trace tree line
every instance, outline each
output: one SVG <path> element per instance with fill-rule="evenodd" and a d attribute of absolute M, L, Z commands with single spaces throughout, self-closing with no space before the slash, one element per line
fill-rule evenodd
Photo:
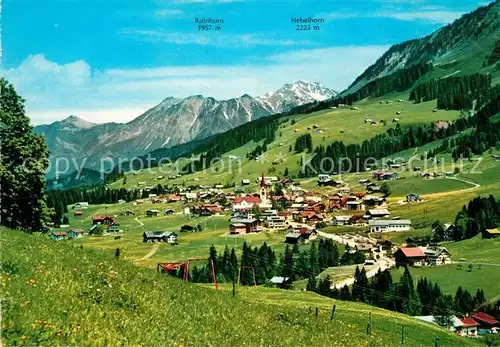
<path fill-rule="evenodd" d="M 461 211 L 456 215 L 453 227 L 446 229 L 440 221 L 436 221 L 433 225 L 434 232 L 433 237 L 436 241 L 459 241 L 474 237 L 480 233 L 484 238 L 488 237 L 486 230 L 500 227 L 500 200 L 496 200 L 492 194 L 488 198 L 482 197 L 477 197 L 469 201 L 467 206 L 464 205 Z"/>
<path fill-rule="evenodd" d="M 403 274 L 398 282 L 393 281 L 390 271 L 387 269 L 383 271 L 379 270 L 372 278 L 368 280 L 365 268 L 356 267 L 354 275 L 354 283 L 351 290 L 347 285 L 341 288 L 332 287 L 332 283 L 329 276 L 318 280 L 310 279 L 307 289 L 322 295 L 337 299 L 361 302 L 393 311 L 399 312 L 414 316 L 419 315 L 435 315 L 437 323 L 445 327 L 453 326 L 452 315 L 466 315 L 472 313 L 480 306 L 486 303 L 487 299 L 482 289 L 478 289 L 473 296 L 468 290 L 458 286 L 455 296 L 444 294 L 437 283 L 433 283 L 424 277 L 420 279 L 415 288 L 414 281 L 408 268 L 406 266 Z"/>
<path fill-rule="evenodd" d="M 436 80 L 434 79 L 417 85 L 410 93 L 409 100 L 419 103 L 423 101 L 428 101 L 437 99 L 437 107 L 441 109 L 452 110 L 472 109 L 475 100 L 481 106 L 484 102 L 484 97 L 487 97 L 487 92 L 491 85 L 491 75 L 477 74 L 462 76 L 453 76 Z"/>
<path fill-rule="evenodd" d="M 302 153 L 306 149 L 308 153 L 312 152 L 313 149 L 312 138 L 311 134 L 307 133 L 296 138 L 294 145 L 294 151 L 297 153 Z"/>

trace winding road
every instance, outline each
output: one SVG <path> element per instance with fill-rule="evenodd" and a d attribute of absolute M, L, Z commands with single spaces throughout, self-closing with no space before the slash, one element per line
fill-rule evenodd
<path fill-rule="evenodd" d="M 366 272 L 367 278 L 374 277 L 379 270 L 383 271 L 387 269 L 391 268 L 395 266 L 395 262 L 393 259 L 386 257 L 381 254 L 375 265 L 376 267 Z M 331 239 L 340 244 L 348 245 L 353 248 L 355 248 L 357 244 L 353 239 L 346 238 L 341 235 L 329 234 L 324 232 L 318 231 L 318 235 L 322 237 Z M 346 279 L 332 284 L 331 288 L 337 287 L 339 289 L 346 285 L 351 286 L 354 282 L 354 277 Z M 339 267 L 340 270 L 343 267 Z"/>
<path fill-rule="evenodd" d="M 140 258 L 133 260 L 133 262 L 137 262 L 145 260 L 153 256 L 158 250 L 160 245 L 158 241 L 157 243 L 154 243 L 150 251 L 144 256 Z"/>

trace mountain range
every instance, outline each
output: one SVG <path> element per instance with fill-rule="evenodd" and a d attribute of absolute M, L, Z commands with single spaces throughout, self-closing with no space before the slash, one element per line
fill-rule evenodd
<path fill-rule="evenodd" d="M 336 96 L 337 92 L 317 82 L 298 81 L 294 83 L 286 84 L 275 92 L 270 92 L 260 97 L 253 97 L 247 94 L 227 100 L 218 100 L 200 95 L 189 96 L 184 99 L 169 97 L 128 123 L 113 123 L 95 124 L 74 116 L 46 125 L 35 126 L 34 131 L 45 136 L 52 158 L 74 158 L 80 163 L 83 158 L 88 158 L 84 166 L 98 168 L 100 158 L 108 157 L 115 158 L 132 158 L 160 148 L 166 148 L 191 141 L 203 139 L 218 133 L 226 131 L 247 122 L 274 114 L 283 112 L 300 105 L 317 101 L 322 101 Z"/>

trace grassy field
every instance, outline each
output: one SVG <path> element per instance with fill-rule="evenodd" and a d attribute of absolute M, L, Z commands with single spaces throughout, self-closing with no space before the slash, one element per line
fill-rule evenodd
<path fill-rule="evenodd" d="M 244 159 L 240 168 L 234 161 L 230 171 L 228 156 L 236 156 L 245 158 L 246 153 L 252 150 L 257 144 L 251 142 L 224 155 L 225 163 L 195 174 L 185 175 L 180 178 L 171 180 L 164 179 L 156 180 L 158 175 L 168 176 L 174 174 L 176 167 L 172 164 L 150 170 L 139 171 L 135 175 L 131 173 L 127 174 L 126 184 L 121 180 L 115 182 L 110 185 L 115 188 L 123 187 L 130 188 L 138 187 L 138 182 L 145 182 L 144 186 L 153 186 L 159 184 L 174 184 L 194 182 L 200 184 L 233 183 L 240 184 L 242 179 L 249 178 L 252 182 L 263 172 L 267 175 L 282 176 L 286 167 L 291 175 L 298 175 L 301 155 L 289 151 L 289 147 L 293 146 L 297 137 L 306 133 L 310 133 L 313 139 L 313 145 L 327 145 L 336 140 L 341 140 L 347 143 L 359 143 L 386 131 L 397 124 L 392 122 L 393 118 L 397 117 L 402 127 L 413 125 L 428 125 L 431 121 L 444 120 L 453 120 L 459 117 L 460 111 L 440 111 L 436 113 L 431 112 L 436 106 L 436 101 L 417 104 L 407 102 L 388 104 L 380 104 L 379 99 L 364 101 L 357 103 L 359 110 L 351 110 L 347 108 L 332 110 L 325 110 L 305 115 L 292 116 L 276 131 L 276 140 L 269 144 L 264 160 L 254 161 Z M 383 119 L 388 125 L 369 125 L 364 122 L 366 117 L 379 122 Z M 394 95 L 394 99 L 407 99 L 407 94 Z M 307 128 L 317 126 L 317 130 Z M 401 116 L 395 113 L 401 111 Z M 291 124 L 292 118 L 296 124 Z M 275 165 L 270 164 L 277 160 Z M 178 167 L 184 166 L 179 163 Z"/>
<path fill-rule="evenodd" d="M 88 230 L 92 224 L 92 216 L 98 214 L 105 214 L 114 215 L 121 228 L 124 232 L 119 240 L 115 240 L 114 235 L 104 236 L 87 236 L 71 241 L 74 244 L 94 247 L 112 253 L 119 247 L 123 257 L 128 260 L 136 260 L 142 258 L 155 247 L 160 247 L 148 258 L 136 263 L 145 266 L 154 267 L 158 262 L 171 261 L 183 261 L 191 257 L 201 257 L 208 256 L 209 246 L 214 245 L 218 251 L 223 251 L 226 245 L 230 248 L 234 247 L 237 252 L 241 252 L 241 247 L 245 241 L 253 247 L 261 245 L 265 242 L 274 249 L 278 255 L 284 251 L 285 246 L 284 242 L 286 231 L 272 231 L 256 234 L 251 234 L 238 236 L 228 235 L 230 215 L 224 214 L 220 216 L 204 217 L 193 217 L 189 215 L 177 214 L 167 216 L 145 217 L 145 211 L 150 208 L 162 211 L 170 207 L 176 211 L 181 211 L 183 206 L 179 203 L 169 204 L 154 204 L 146 202 L 136 206 L 131 203 L 103 205 L 93 205 L 86 211 L 82 217 L 69 216 L 71 228 L 80 228 Z M 142 242 L 142 232 L 155 230 L 174 231 L 179 235 L 179 244 L 174 246 L 165 243 L 155 244 L 146 244 Z M 203 231 L 192 233 L 179 232 L 181 226 L 186 224 L 192 226 L 201 225 Z M 130 216 L 119 215 L 126 210 L 134 211 L 136 215 Z M 300 247 L 306 249 L 307 244 Z"/>
<path fill-rule="evenodd" d="M 456 264 L 440 267 L 418 268 L 411 268 L 411 274 L 415 277 L 426 277 L 433 282 L 437 282 L 440 286 L 443 292 L 454 295 L 459 285 L 473 293 L 479 288 L 483 289 L 488 299 L 500 296 L 500 252 L 498 252 L 500 245 L 500 239 L 488 240 L 477 237 L 459 242 L 451 242 L 442 244 L 452 253 L 452 260 L 458 262 L 462 258 L 467 259 L 461 263 L 461 268 Z M 403 273 L 402 269 L 399 270 L 393 269 L 392 274 L 398 278 Z M 469 271 L 468 264 L 473 263 L 472 271 Z M 482 265 L 477 265 L 477 263 L 485 263 Z"/>
<path fill-rule="evenodd" d="M 336 301 L 312 293 L 261 288 L 238 288 L 236 297 L 232 299 L 230 286 L 222 286 L 218 291 L 199 285 L 187 284 L 177 279 L 158 274 L 154 270 L 137 267 L 125 261 L 114 259 L 112 255 L 85 247 L 81 248 L 66 242 L 49 241 L 46 236 L 28 235 L 18 232 L 2 229 L 0 233 L 2 270 L 2 344 L 7 345 L 40 345 L 63 346 L 67 345 L 118 346 L 128 345 L 167 346 L 189 346 L 212 345 L 226 346 L 245 345 L 283 346 L 324 345 L 327 340 L 329 346 L 399 346 L 401 325 L 406 327 L 406 346 L 429 346 L 438 336 L 443 347 L 481 345 L 476 341 L 459 337 L 440 328 L 404 315 L 357 303 Z M 373 320 L 373 333 L 369 338 L 366 334 L 366 321 L 371 312 Z M 330 322 L 330 311 L 334 302 L 337 307 L 335 321 Z M 314 307 L 320 308 L 318 318 L 313 313 Z"/>

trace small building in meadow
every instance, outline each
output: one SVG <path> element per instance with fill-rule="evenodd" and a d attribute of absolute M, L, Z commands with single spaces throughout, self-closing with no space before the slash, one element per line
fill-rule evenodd
<path fill-rule="evenodd" d="M 114 223 L 115 221 L 113 216 L 105 215 L 96 215 L 92 217 L 92 219 L 93 225 L 97 225 L 101 224 L 110 225 Z"/>
<path fill-rule="evenodd" d="M 74 239 L 82 237 L 84 234 L 84 230 L 80 229 L 73 229 L 68 232 L 69 239 Z"/>
<path fill-rule="evenodd" d="M 72 207 L 72 209 L 76 210 L 87 209 L 89 208 L 89 203 L 87 202 L 79 202 L 75 203 Z"/>
<path fill-rule="evenodd" d="M 419 194 L 413 193 L 411 193 L 406 195 L 406 202 L 417 202 L 422 200 Z"/>
<path fill-rule="evenodd" d="M 334 216 L 332 219 L 330 224 L 334 226 L 341 226 L 349 224 L 350 220 L 351 220 L 351 216 L 343 215 L 345 216 Z"/>
<path fill-rule="evenodd" d="M 278 288 L 286 288 L 290 286 L 291 284 L 289 277 L 274 276 L 267 282 L 272 286 Z"/>
<path fill-rule="evenodd" d="M 437 247 L 435 248 L 429 248 L 425 249 L 424 253 L 426 257 L 426 261 L 427 265 L 432 266 L 440 266 L 444 265 L 451 264 L 451 253 L 444 247 Z"/>
<path fill-rule="evenodd" d="M 120 226 L 117 224 L 113 224 L 108 226 L 107 231 L 109 233 L 113 233 L 120 232 Z"/>
<path fill-rule="evenodd" d="M 176 244 L 177 242 L 177 234 L 173 232 L 155 231 L 153 232 L 144 232 L 143 235 L 143 242 L 145 243 L 160 242 L 166 242 L 172 244 Z"/>
<path fill-rule="evenodd" d="M 500 228 L 495 228 L 497 229 L 486 229 L 484 233 L 486 239 L 487 238 L 491 238 L 489 239 L 495 238 L 499 238 L 500 236 Z"/>
<path fill-rule="evenodd" d="M 425 255 L 423 247 L 402 247 L 397 250 L 394 254 L 395 259 L 396 263 L 396 266 L 411 266 L 420 267 L 425 264 Z"/>
<path fill-rule="evenodd" d="M 148 209 L 146 212 L 146 214 L 148 217 L 159 216 L 160 212 L 159 210 L 152 209 Z"/>
<path fill-rule="evenodd" d="M 383 218 L 390 216 L 390 212 L 386 209 L 369 209 L 366 214 L 368 217 L 372 219 Z"/>
<path fill-rule="evenodd" d="M 74 216 L 79 217 L 77 216 L 82 216 L 84 212 L 83 210 L 75 210 L 74 212 Z"/>

